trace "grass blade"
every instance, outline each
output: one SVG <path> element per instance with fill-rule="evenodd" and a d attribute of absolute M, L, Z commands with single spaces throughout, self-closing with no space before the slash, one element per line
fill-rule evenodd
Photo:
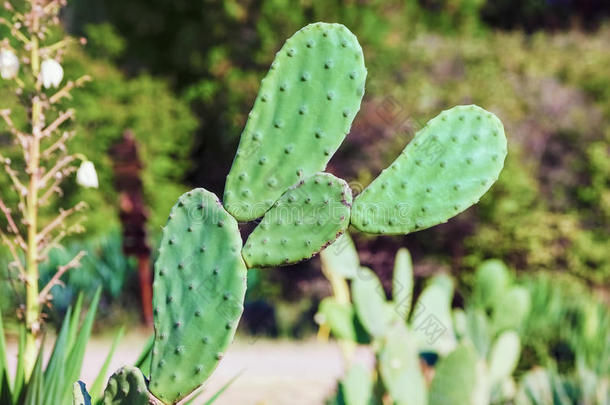
<path fill-rule="evenodd" d="M 90 393 L 92 397 L 94 402 L 103 395 L 102 386 L 105 380 L 106 375 L 112 358 L 120 341 L 124 335 L 124 327 L 121 327 L 116 335 L 114 339 L 111 347 L 101 369 L 100 370 L 90 389 Z"/>

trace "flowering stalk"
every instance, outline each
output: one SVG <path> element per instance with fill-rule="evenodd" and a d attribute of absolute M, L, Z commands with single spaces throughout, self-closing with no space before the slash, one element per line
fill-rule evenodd
<path fill-rule="evenodd" d="M 83 230 L 78 221 L 68 225 L 66 221 L 71 215 L 85 207 L 84 202 L 60 211 L 54 219 L 42 224 L 39 217 L 40 209 L 49 204 L 53 196 L 62 195 L 61 185 L 64 179 L 77 170 L 74 162 L 86 159 L 81 155 L 68 154 L 66 143 L 75 133 L 62 130 L 66 123 L 74 117 L 74 110 L 58 111 L 56 106 L 59 101 L 70 96 L 70 90 L 89 81 L 88 76 L 69 82 L 59 90 L 48 90 L 58 87 L 63 79 L 63 70 L 59 62 L 67 45 L 71 42 L 69 38 L 45 46 L 52 28 L 59 26 L 58 12 L 66 4 L 66 0 L 27 0 L 25 12 L 19 12 L 8 1 L 3 4 L 11 15 L 10 19 L 0 18 L 0 23 L 10 27 L 12 42 L 5 39 L 0 43 L 0 71 L 2 78 L 14 81 L 16 90 L 29 113 L 29 126 L 24 131 L 14 123 L 9 109 L 0 110 L 1 117 L 22 153 L 26 168 L 24 172 L 14 170 L 10 160 L 0 154 L 0 160 L 20 200 L 16 210 L 10 209 L 0 197 L 0 209 L 4 215 L 7 225 L 6 231 L 0 227 L 1 240 L 8 247 L 13 259 L 9 271 L 18 270 L 18 280 L 24 285 L 25 297 L 21 318 L 26 328 L 25 363 L 26 379 L 30 375 L 34 365 L 37 349 L 37 339 L 41 331 L 42 307 L 52 299 L 50 292 L 53 286 L 61 283 L 60 278 L 67 270 L 78 267 L 84 253 L 80 252 L 69 262 L 59 267 L 47 285 L 39 290 L 39 264 L 46 259 L 49 251 L 58 246 L 66 235 Z M 88 173 L 91 173 L 91 163 L 87 162 Z M 97 179 L 87 184 L 97 185 Z M 11 42 L 18 45 L 11 47 Z"/>

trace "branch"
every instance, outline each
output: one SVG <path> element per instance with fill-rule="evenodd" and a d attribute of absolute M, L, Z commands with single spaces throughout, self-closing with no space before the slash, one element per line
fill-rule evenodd
<path fill-rule="evenodd" d="M 86 208 L 86 203 L 80 202 L 71 208 L 66 210 L 60 209 L 59 215 L 48 224 L 37 236 L 36 244 L 40 243 L 46 237 L 55 229 L 62 224 L 65 219 L 75 212 L 80 211 Z"/>
<path fill-rule="evenodd" d="M 41 157 L 45 159 L 49 159 L 54 152 L 59 149 L 63 152 L 67 152 L 66 151 L 65 143 L 71 138 L 75 135 L 75 131 L 71 131 L 67 132 L 64 132 L 61 137 L 60 137 L 51 145 L 47 148 L 41 153 Z"/>
<path fill-rule="evenodd" d="M 68 81 L 67 84 L 49 99 L 50 104 L 54 104 L 61 100 L 61 99 L 65 97 L 70 98 L 70 92 L 73 88 L 82 87 L 86 83 L 93 79 L 88 75 L 84 75 L 75 81 Z"/>
<path fill-rule="evenodd" d="M 64 273 L 73 268 L 80 266 L 80 260 L 86 255 L 86 251 L 80 251 L 75 257 L 66 264 L 62 266 L 59 266 L 57 271 L 50 280 L 40 292 L 38 299 L 41 304 L 49 300 L 51 297 L 49 293 L 52 287 L 61 283 L 60 279 Z"/>
<path fill-rule="evenodd" d="M 10 229 L 15 236 L 18 244 L 25 250 L 26 245 L 21 235 L 17 226 L 13 219 L 11 212 L 11 209 L 7 207 L 0 197 L 0 209 L 4 214 L 7 220 Z"/>
<path fill-rule="evenodd" d="M 44 175 L 41 179 L 39 183 L 39 189 L 45 188 L 50 179 L 54 178 L 56 174 L 60 172 L 68 165 L 76 159 L 75 157 L 70 155 L 71 156 L 66 156 L 58 160 L 54 166 L 46 173 Z"/>
<path fill-rule="evenodd" d="M 74 117 L 74 109 L 70 109 L 60 114 L 57 119 L 44 129 L 41 133 L 41 137 L 47 137 L 51 135 L 56 129 L 66 121 L 69 119 Z"/>
<path fill-rule="evenodd" d="M 1 229 L 0 231 L 0 236 L 3 241 L 7 246 L 14 260 L 14 262 L 19 270 L 21 276 L 25 275 L 26 273 L 25 269 L 18 254 L 15 246 L 13 243 L 6 235 Z"/>
<path fill-rule="evenodd" d="M 0 115 L 8 126 L 10 132 L 17 137 L 21 145 L 26 150 L 28 145 L 27 139 L 27 135 L 24 133 L 18 130 L 12 121 L 10 117 L 11 109 L 4 109 L 0 111 Z"/>
<path fill-rule="evenodd" d="M 17 175 L 17 172 L 12 169 L 10 165 L 11 160 L 3 157 L 0 153 L 0 161 L 3 161 L 5 166 L 5 170 L 9 176 L 19 195 L 21 197 L 27 193 L 27 188 L 22 184 Z"/>

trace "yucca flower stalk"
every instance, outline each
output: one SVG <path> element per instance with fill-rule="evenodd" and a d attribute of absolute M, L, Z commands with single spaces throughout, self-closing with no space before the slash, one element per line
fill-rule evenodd
<path fill-rule="evenodd" d="M 11 135 L 23 161 L 18 163 L 0 154 L 0 162 L 12 184 L 12 191 L 18 195 L 18 203 L 15 208 L 7 205 L 9 190 L 2 190 L 0 197 L 0 210 L 4 217 L 0 231 L 1 240 L 8 248 L 13 259 L 9 271 L 20 284 L 25 292 L 18 315 L 27 330 L 24 351 L 25 375 L 27 380 L 32 372 L 36 359 L 38 339 L 41 333 L 42 309 L 51 299 L 51 288 L 59 283 L 63 274 L 79 265 L 84 252 L 80 253 L 59 268 L 46 286 L 39 286 L 39 264 L 47 259 L 49 251 L 60 245 L 64 237 L 72 233 L 82 231 L 81 216 L 73 221 L 69 218 L 86 207 L 85 203 L 81 202 L 71 207 L 63 208 L 48 220 L 43 220 L 38 214 L 56 198 L 62 195 L 62 182 L 75 172 L 79 161 L 87 161 L 83 155 L 69 153 L 67 143 L 76 133 L 65 129 L 76 114 L 73 108 L 63 109 L 72 89 L 82 85 L 90 79 L 86 76 L 63 82 L 62 58 L 67 46 L 79 41 L 67 36 L 57 37 L 62 32 L 58 13 L 66 4 L 66 0 L 28 0 L 18 5 L 5 0 L 4 7 L 8 13 L 8 18 L 0 18 L 0 23 L 10 28 L 10 37 L 0 41 L 0 69 L 3 79 L 11 81 L 14 89 L 27 113 L 27 125 L 20 126 L 12 117 L 14 112 L 0 105 L 0 120 Z"/>

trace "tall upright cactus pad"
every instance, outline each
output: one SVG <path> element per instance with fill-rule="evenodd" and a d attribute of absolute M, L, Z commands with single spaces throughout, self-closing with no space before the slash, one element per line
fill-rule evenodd
<path fill-rule="evenodd" d="M 345 181 L 327 173 L 319 173 L 300 182 L 285 192 L 268 212 L 249 237 L 243 249 L 243 255 L 248 267 L 262 267 L 277 266 L 297 262 L 311 257 L 334 241 L 348 228 L 352 199 L 351 190 Z"/>
<path fill-rule="evenodd" d="M 500 260 L 494 259 L 489 259 L 476 268 L 475 279 L 473 290 L 473 297 L 475 305 L 479 305 L 485 310 L 491 310 L 497 303 L 497 302 L 509 287 L 511 282 L 510 272 L 504 263 Z"/>
<path fill-rule="evenodd" d="M 347 371 L 345 376 L 339 385 L 340 392 L 343 402 L 343 403 L 351 405 L 369 405 L 372 403 L 373 389 L 373 379 L 372 372 L 364 366 L 358 363 L 354 363 Z"/>
<path fill-rule="evenodd" d="M 354 243 L 347 232 L 339 237 L 336 241 L 321 252 L 320 253 L 320 259 L 324 271 L 337 277 L 348 279 L 354 278 L 360 266 L 359 256 Z"/>
<path fill-rule="evenodd" d="M 141 371 L 135 367 L 122 367 L 111 376 L 106 387 L 102 401 L 103 405 L 151 405 L 158 404 L 158 401 L 151 397 L 148 391 L 145 378 Z"/>
<path fill-rule="evenodd" d="M 427 405 L 427 392 L 426 383 L 420 367 L 419 359 L 416 341 L 410 333 L 404 323 L 397 322 L 389 329 L 379 356 L 379 365 L 381 376 L 386 387 L 395 405 Z"/>
<path fill-rule="evenodd" d="M 473 349 L 469 346 L 461 345 L 440 362 L 437 368 L 429 390 L 429 405 L 471 405 L 471 401 L 476 385 L 477 356 Z"/>
<path fill-rule="evenodd" d="M 242 311 L 246 288 L 246 267 L 241 256 L 242 243 L 236 220 L 225 211 L 215 195 L 203 189 L 195 189 L 181 196 L 172 209 L 164 231 L 155 268 L 154 293 L 155 337 L 152 356 L 150 390 L 154 395 L 165 403 L 173 403 L 187 395 L 203 383 L 212 372 L 233 338 Z"/>
<path fill-rule="evenodd" d="M 359 319 L 367 332 L 375 337 L 380 337 L 384 335 L 391 324 L 398 316 L 395 312 L 395 308 L 391 304 L 387 302 L 384 290 L 379 279 L 373 271 L 365 267 L 361 267 L 351 284 L 352 297 L 355 309 Z"/>
<path fill-rule="evenodd" d="M 393 273 L 392 288 L 392 298 L 395 308 L 404 319 L 407 320 L 410 312 L 413 299 L 413 286 L 414 282 L 413 277 L 413 266 L 411 256 L 409 252 L 406 248 L 401 248 L 396 254 Z"/>
<path fill-rule="evenodd" d="M 370 233 L 393 234 L 405 234 L 430 227 L 444 222 L 476 203 L 497 179 L 502 168 L 507 151 L 507 143 L 501 121 L 493 114 L 477 106 L 471 105 L 455 107 L 442 113 L 428 122 L 424 128 L 420 130 L 398 158 L 355 199 L 352 214 L 352 224 L 361 231 Z"/>
<path fill-rule="evenodd" d="M 489 355 L 489 377 L 492 387 L 497 386 L 512 375 L 516 368 L 518 363 L 521 351 L 521 345 L 519 335 L 513 331 L 506 331 L 497 338 L 493 346 Z"/>
<path fill-rule="evenodd" d="M 289 39 L 277 54 L 268 74 L 264 79 L 242 135 L 236 156 L 226 182 L 224 201 L 227 210 L 240 221 L 253 220 L 263 215 L 278 199 L 287 188 L 301 180 L 323 170 L 349 131 L 353 120 L 360 107 L 367 72 L 362 51 L 356 37 L 345 27 L 339 24 L 315 23 L 302 28 Z"/>

